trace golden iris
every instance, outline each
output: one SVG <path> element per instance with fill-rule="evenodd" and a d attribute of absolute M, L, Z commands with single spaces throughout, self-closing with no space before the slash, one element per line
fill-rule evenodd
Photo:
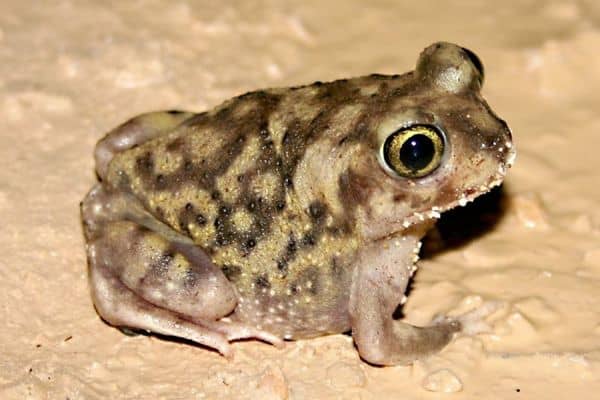
<path fill-rule="evenodd" d="M 391 134 L 386 140 L 384 144 L 383 151 L 384 160 L 390 169 L 400 176 L 408 178 L 420 178 L 430 174 L 440 165 L 444 151 L 444 140 L 440 131 L 435 127 L 428 125 L 416 125 L 400 129 Z"/>

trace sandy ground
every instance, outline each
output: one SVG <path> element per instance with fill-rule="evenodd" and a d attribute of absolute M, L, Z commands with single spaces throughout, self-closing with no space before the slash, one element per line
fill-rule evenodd
<path fill-rule="evenodd" d="M 0 399 L 98 399 L 102 398 L 221 399 L 369 399 L 374 398 L 437 399 L 444 390 L 448 399 L 593 399 L 600 393 L 600 88 L 600 8 L 595 1 L 518 1 L 488 2 L 462 1 L 450 6 L 439 2 L 351 1 L 218 1 L 49 1 L 3 0 L 0 4 L 0 306 Z M 435 40 L 454 41 L 479 53 L 487 69 L 484 93 L 492 106 L 512 127 L 519 153 L 516 166 L 510 171 L 500 205 L 470 207 L 468 212 L 441 221 L 451 228 L 462 224 L 462 218 L 497 218 L 497 223 L 478 230 L 458 245 L 451 240 L 431 242 L 403 311 L 407 321 L 426 325 L 436 313 L 460 314 L 488 301 L 498 301 L 499 310 L 487 318 L 489 333 L 461 336 L 439 354 L 406 367 L 375 368 L 360 361 L 349 336 L 339 335 L 287 344 L 283 351 L 255 341 L 235 344 L 236 358 L 231 362 L 203 348 L 147 336 L 128 337 L 101 322 L 91 304 L 77 203 L 94 182 L 92 148 L 104 132 L 127 118 L 144 111 L 181 108 L 201 111 L 235 94 L 262 87 L 290 85 L 376 72 L 397 74 L 411 69 L 420 50 Z"/>

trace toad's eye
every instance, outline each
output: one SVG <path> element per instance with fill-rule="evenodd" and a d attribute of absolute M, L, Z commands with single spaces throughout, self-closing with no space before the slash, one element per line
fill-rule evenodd
<path fill-rule="evenodd" d="M 387 167 L 401 177 L 410 178 L 420 178 L 430 174 L 440 165 L 444 151 L 445 142 L 442 132 L 436 127 L 429 125 L 415 125 L 400 129 L 391 134 L 385 141 L 383 145 L 382 152 L 383 159 Z"/>

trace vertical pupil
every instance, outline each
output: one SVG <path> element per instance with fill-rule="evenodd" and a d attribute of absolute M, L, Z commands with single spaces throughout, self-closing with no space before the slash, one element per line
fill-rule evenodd
<path fill-rule="evenodd" d="M 401 147 L 399 155 L 400 160 L 405 166 L 407 168 L 413 171 L 418 171 L 428 166 L 434 157 L 435 150 L 433 141 L 425 135 L 421 134 L 416 134 L 404 142 L 404 143 Z"/>

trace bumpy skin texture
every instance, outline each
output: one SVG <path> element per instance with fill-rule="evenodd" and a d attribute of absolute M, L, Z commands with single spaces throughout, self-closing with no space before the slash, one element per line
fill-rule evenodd
<path fill-rule="evenodd" d="M 514 157 L 509 128 L 490 109 L 479 93 L 484 78 L 481 64 L 473 53 L 450 43 L 436 43 L 422 52 L 415 71 L 393 76 L 373 75 L 291 88 L 260 90 L 234 98 L 209 112 L 197 114 L 175 111 L 144 114 L 116 128 L 97 144 L 95 156 L 100 181 L 83 200 L 82 210 L 93 299 L 99 314 L 110 324 L 187 338 L 231 356 L 230 340 L 252 337 L 278 344 L 284 339 L 296 339 L 351 330 L 360 354 L 366 361 L 383 365 L 405 363 L 441 349 L 460 327 L 459 321 L 447 321 L 422 329 L 391 319 L 415 268 L 420 240 L 440 212 L 464 203 L 500 184 Z M 441 164 L 433 173 L 418 179 L 400 178 L 382 167 L 381 145 L 396 130 L 415 124 L 435 125 L 445 133 L 445 148 Z"/>

